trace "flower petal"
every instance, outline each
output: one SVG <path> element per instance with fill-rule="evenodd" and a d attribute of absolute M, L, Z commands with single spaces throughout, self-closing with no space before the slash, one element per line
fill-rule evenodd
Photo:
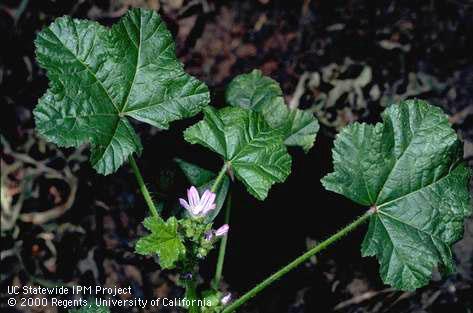
<path fill-rule="evenodd" d="M 212 203 L 214 204 L 209 205 L 211 206 L 206 206 L 202 211 L 202 215 L 205 215 L 216 208 L 216 204 Z"/>
<path fill-rule="evenodd" d="M 188 203 L 185 199 L 179 198 L 179 202 L 181 206 L 185 208 L 186 210 L 190 211 L 190 207 Z"/>
<path fill-rule="evenodd" d="M 201 214 L 202 213 L 202 209 L 203 209 L 201 205 L 200 204 L 192 208 L 193 210 L 193 214 L 196 216 Z"/>
<path fill-rule="evenodd" d="M 200 200 L 200 204 L 204 206 L 206 205 L 210 196 L 211 192 L 207 189 L 208 190 L 205 190 Z"/>
<path fill-rule="evenodd" d="M 210 207 L 214 204 L 215 198 L 216 197 L 214 193 L 209 190 L 206 190 L 203 195 L 201 199 L 201 204 L 203 207 L 203 212 L 207 212 L 211 210 Z"/>
<path fill-rule="evenodd" d="M 215 193 L 211 192 L 210 191 L 210 196 L 208 200 L 210 206 L 211 205 L 215 203 L 216 195 Z"/>
<path fill-rule="evenodd" d="M 188 188 L 188 198 L 190 206 L 196 206 L 199 204 L 200 200 L 199 194 L 197 189 L 193 186 L 191 186 L 189 190 Z"/>

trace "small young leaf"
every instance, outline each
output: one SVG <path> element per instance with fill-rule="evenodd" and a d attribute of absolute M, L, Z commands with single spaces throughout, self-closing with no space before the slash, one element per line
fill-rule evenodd
<path fill-rule="evenodd" d="M 62 146 L 78 146 L 86 142 L 91 144 L 91 163 L 99 173 L 108 174 L 117 170 L 132 152 L 138 153 L 142 150 L 141 144 L 128 118 L 132 118 L 165 129 L 169 127 L 170 122 L 195 115 L 209 102 L 209 90 L 204 84 L 184 72 L 183 67 L 176 57 L 172 36 L 156 12 L 133 8 L 119 22 L 109 29 L 94 22 L 63 17 L 58 19 L 39 34 L 35 42 L 37 59 L 40 65 L 46 69 L 50 82 L 50 87 L 40 100 L 34 112 L 37 130 L 50 141 Z"/>
<path fill-rule="evenodd" d="M 232 80 L 227 87 L 225 96 L 228 103 L 233 106 L 239 106 L 259 112 L 262 112 L 266 106 L 282 98 L 283 94 L 279 84 L 274 80 L 269 77 L 263 75 L 260 70 L 256 69 L 249 73 L 240 75 Z M 281 104 L 285 104 L 283 100 Z"/>
<path fill-rule="evenodd" d="M 159 257 L 159 263 L 163 269 L 169 269 L 174 267 L 176 262 L 182 258 L 185 254 L 186 250 L 178 231 L 178 221 L 173 217 L 169 218 L 165 223 L 161 218 L 149 217 L 144 220 L 143 225 L 152 233 L 138 240 L 135 247 L 136 252 L 143 255 L 150 255 L 157 254 Z"/>
<path fill-rule="evenodd" d="M 206 190 L 211 189 L 216 179 L 217 174 L 211 171 L 202 168 L 198 166 L 180 159 L 176 158 L 175 160 L 188 179 L 191 185 L 195 185 L 201 195 Z M 228 192 L 230 181 L 226 175 L 222 180 L 216 193 L 216 197 L 215 201 L 216 207 L 207 216 L 207 221 L 209 222 L 213 221 L 220 211 L 223 206 L 225 200 Z"/>
<path fill-rule="evenodd" d="M 295 109 L 291 111 L 284 102 L 283 93 L 278 83 L 269 77 L 263 76 L 261 71 L 257 70 L 253 70 L 252 72 L 235 77 L 228 86 L 226 92 L 226 100 L 230 105 L 243 107 L 257 112 L 261 112 L 270 126 L 274 128 L 283 128 L 286 137 L 285 144 L 289 146 L 301 146 L 305 152 L 308 152 L 313 145 L 320 125 L 311 112 Z"/>
<path fill-rule="evenodd" d="M 209 107 L 204 110 L 205 114 L 204 120 L 187 129 L 184 134 L 185 139 L 191 143 L 198 143 L 220 154 L 231 167 L 235 174 L 246 186 L 248 191 L 257 198 L 261 200 L 265 199 L 272 184 L 284 181 L 290 173 L 291 159 L 283 143 L 284 135 L 281 131 L 271 128 L 259 113 L 237 107 L 227 107 L 217 111 Z"/>
<path fill-rule="evenodd" d="M 345 128 L 337 137 L 333 151 L 334 172 L 323 178 L 322 182 L 326 189 L 342 194 L 360 204 L 375 207 L 375 213 L 371 216 L 369 228 L 362 246 L 362 255 L 367 256 L 377 256 L 380 263 L 380 272 L 384 282 L 402 290 L 412 290 L 428 283 L 434 267 L 439 265 L 448 272 L 454 271 L 454 265 L 450 246 L 462 237 L 464 218 L 471 214 L 468 186 L 470 171 L 461 161 L 462 157 L 459 141 L 446 116 L 440 109 L 420 100 L 411 100 L 389 107 L 383 114 L 383 123 L 372 125 L 355 123 Z"/>
<path fill-rule="evenodd" d="M 173 159 L 178 165 L 188 179 L 190 184 L 194 186 L 201 186 L 207 183 L 216 177 L 216 174 L 213 172 L 205 169 L 194 164 L 190 163 L 178 158 Z"/>

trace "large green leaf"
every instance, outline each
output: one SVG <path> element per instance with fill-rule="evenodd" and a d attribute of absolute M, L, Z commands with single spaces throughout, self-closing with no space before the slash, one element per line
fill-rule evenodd
<path fill-rule="evenodd" d="M 168 128 L 170 122 L 195 115 L 209 102 L 208 88 L 202 83 L 184 72 L 182 65 L 175 56 L 175 49 L 172 37 L 159 16 L 155 12 L 134 8 L 110 29 L 91 21 L 73 19 L 69 17 L 63 17 L 58 19 L 39 34 L 35 42 L 37 59 L 40 65 L 46 69 L 50 82 L 50 87 L 40 100 L 34 112 L 37 130 L 50 141 L 62 146 L 77 146 L 86 142 L 92 145 L 91 162 L 99 173 L 108 174 L 117 170 L 130 154 L 142 151 L 141 143 L 130 123 L 129 117 L 164 129 Z"/>
<path fill-rule="evenodd" d="M 231 81 L 226 90 L 226 101 L 233 106 L 238 106 L 253 110 L 257 112 L 261 112 L 270 126 L 274 128 L 282 128 L 285 134 L 285 144 L 289 146 L 301 146 L 307 153 L 314 144 L 316 135 L 319 129 L 319 124 L 311 112 L 297 109 L 292 110 L 285 104 L 282 91 L 278 83 L 269 77 L 262 75 L 262 71 L 254 70 L 247 74 L 243 74 L 236 77 Z"/>
<path fill-rule="evenodd" d="M 471 212 L 469 201 L 468 183 L 470 171 L 461 161 L 462 155 L 459 141 L 446 116 L 439 108 L 434 107 L 423 101 L 411 100 L 389 107 L 383 114 L 383 123 L 372 125 L 355 123 L 345 128 L 337 137 L 333 151 L 334 172 L 323 178 L 322 182 L 326 189 L 342 194 L 360 204 L 372 207 L 376 212 L 371 216 L 369 228 L 362 246 L 362 255 L 367 256 L 377 256 L 380 263 L 380 272 L 384 282 L 399 289 L 412 290 L 428 283 L 434 267 L 439 266 L 449 272 L 455 270 L 450 246 L 462 237 L 464 220 Z"/>
<path fill-rule="evenodd" d="M 205 114 L 204 120 L 187 129 L 184 134 L 185 139 L 191 143 L 198 143 L 205 146 L 221 155 L 237 176 L 246 186 L 248 191 L 257 198 L 261 200 L 265 198 L 272 184 L 284 181 L 290 173 L 291 159 L 283 143 L 284 135 L 281 131 L 272 128 L 267 124 L 262 115 L 252 111 L 237 107 L 227 107 L 218 111 L 209 107 L 204 110 Z"/>
<path fill-rule="evenodd" d="M 149 217 L 144 220 L 143 225 L 152 233 L 138 240 L 135 247 L 137 253 L 145 255 L 150 255 L 157 254 L 159 257 L 159 262 L 162 268 L 166 269 L 173 268 L 178 260 L 185 255 L 186 250 L 178 231 L 178 221 L 173 217 L 169 218 L 166 222 L 160 218 L 153 217 Z"/>

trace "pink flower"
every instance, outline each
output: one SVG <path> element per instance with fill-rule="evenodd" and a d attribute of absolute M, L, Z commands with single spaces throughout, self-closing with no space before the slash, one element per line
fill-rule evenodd
<path fill-rule="evenodd" d="M 209 190 L 205 190 L 201 198 L 197 190 L 193 185 L 187 191 L 188 202 L 184 199 L 180 198 L 179 201 L 181 205 L 189 212 L 191 216 L 196 217 L 204 216 L 216 207 L 215 201 L 216 195 Z"/>
<path fill-rule="evenodd" d="M 228 224 L 224 224 L 215 231 L 215 236 L 219 237 L 223 236 L 227 234 L 229 230 L 229 226 Z"/>

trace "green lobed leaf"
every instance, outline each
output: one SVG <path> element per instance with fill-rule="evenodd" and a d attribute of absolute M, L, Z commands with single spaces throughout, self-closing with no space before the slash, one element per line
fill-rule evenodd
<path fill-rule="evenodd" d="M 285 144 L 289 146 L 301 146 L 305 152 L 308 152 L 313 145 L 319 128 L 318 122 L 311 112 L 298 109 L 291 110 L 284 102 L 283 93 L 278 83 L 269 77 L 263 75 L 260 70 L 253 70 L 252 72 L 240 75 L 236 77 L 231 81 L 226 90 L 226 101 L 233 106 L 238 106 L 249 109 L 262 113 L 269 125 L 274 128 L 282 128 L 285 133 Z"/>
<path fill-rule="evenodd" d="M 136 252 L 143 255 L 152 255 L 157 254 L 159 258 L 159 263 L 163 269 L 169 269 L 175 267 L 176 262 L 180 260 L 185 254 L 186 250 L 182 240 L 178 232 L 178 221 L 173 217 L 169 218 L 166 222 L 160 218 L 153 217 L 149 217 L 144 220 L 143 224 L 151 233 L 144 237 L 139 239 L 135 247 Z"/>
<path fill-rule="evenodd" d="M 319 129 L 319 125 L 317 120 L 311 112 L 298 109 L 290 111 L 287 116 L 288 124 L 291 127 L 285 140 L 285 144 L 289 146 L 301 146 L 305 153 L 306 153 L 313 147 L 317 133 Z"/>
<path fill-rule="evenodd" d="M 231 167 L 236 177 L 246 185 L 248 191 L 257 198 L 261 200 L 265 199 L 270 188 L 275 182 L 283 182 L 290 173 L 291 159 L 283 143 L 284 135 L 281 131 L 270 127 L 261 115 L 255 112 L 238 107 L 226 107 L 218 111 L 209 107 L 204 110 L 205 115 L 204 120 L 188 128 L 184 133 L 184 137 L 188 142 L 200 144 L 220 154 Z"/>
<path fill-rule="evenodd" d="M 89 141 L 91 145 L 91 163 L 99 173 L 108 174 L 117 170 L 133 152 L 140 153 L 143 147 L 130 122 L 129 117 L 167 130 L 170 122 L 195 115 L 209 102 L 208 88 L 201 82 L 185 73 L 182 65 L 176 57 L 173 39 L 159 15 L 152 11 L 141 9 L 132 9 L 110 29 L 95 22 L 62 17 L 38 34 L 35 44 L 38 63 L 46 70 L 51 86 L 40 100 L 34 112 L 37 130 L 48 140 L 62 146 L 78 146 Z"/>
<path fill-rule="evenodd" d="M 436 265 L 450 273 L 455 269 L 450 246 L 462 237 L 464 219 L 471 214 L 470 197 L 468 186 L 470 171 L 462 162 L 461 147 L 455 132 L 449 124 L 447 117 L 440 109 L 420 100 L 410 100 L 389 107 L 383 114 L 383 123 L 372 125 L 355 123 L 345 128 L 337 137 L 333 150 L 334 172 L 323 178 L 322 182 L 326 189 L 339 193 L 362 205 L 375 207 L 375 213 L 371 216 L 368 230 L 362 245 L 362 255 L 367 256 L 377 256 L 380 264 L 380 273 L 384 282 L 402 290 L 412 290 L 427 284 L 431 277 L 433 269 Z"/>
<path fill-rule="evenodd" d="M 217 174 L 211 171 L 205 169 L 194 164 L 190 163 L 178 158 L 174 158 L 175 161 L 184 173 L 191 184 L 197 188 L 200 194 L 203 194 L 204 190 L 211 189 L 216 179 Z M 225 201 L 229 188 L 230 181 L 227 176 L 224 176 L 222 180 L 216 193 L 216 197 L 215 202 L 216 206 L 214 210 L 207 215 L 207 221 L 209 222 L 213 221 L 220 211 Z"/>

